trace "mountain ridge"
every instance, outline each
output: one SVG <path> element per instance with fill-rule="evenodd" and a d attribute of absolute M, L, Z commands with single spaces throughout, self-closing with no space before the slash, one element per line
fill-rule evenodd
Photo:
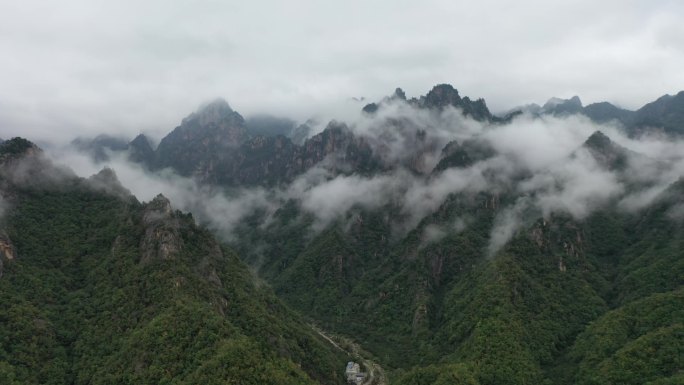
<path fill-rule="evenodd" d="M 0 192 L 9 206 L 5 209 L 0 231 L 0 287 L 3 293 L 0 309 L 0 381 L 5 384 L 15 384 L 206 383 L 224 382 L 288 384 L 343 383 L 341 371 L 346 359 L 264 288 L 256 287 L 248 270 L 231 250 L 219 244 L 207 230 L 197 226 L 192 216 L 173 209 L 163 194 L 144 204 L 124 193 L 113 171 L 105 169 L 88 180 L 60 172 L 60 179 L 40 180 L 47 175 L 55 175 L 54 166 L 37 152 L 37 147 L 22 139 L 12 139 L 0 145 Z M 31 179 L 17 177 L 17 169 L 27 170 Z"/>

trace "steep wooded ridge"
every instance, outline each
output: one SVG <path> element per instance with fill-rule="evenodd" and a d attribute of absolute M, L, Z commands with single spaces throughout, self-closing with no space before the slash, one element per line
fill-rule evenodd
<path fill-rule="evenodd" d="M 380 101 L 366 105 L 355 123 L 332 122 L 321 132 L 305 139 L 311 127 L 275 119 L 251 122 L 217 99 L 190 115 L 153 149 L 142 135 L 126 145 L 124 154 L 153 174 L 166 168 L 211 188 L 240 189 L 247 195 L 268 192 L 266 204 L 244 207 L 247 212 L 227 234 L 231 248 L 271 286 L 278 297 L 328 331 L 344 335 L 360 343 L 388 373 L 392 384 L 674 384 L 683 382 L 684 311 L 684 185 L 677 153 L 654 158 L 622 145 L 632 139 L 657 134 L 676 140 L 684 130 L 682 95 L 665 96 L 633 112 L 605 103 L 583 106 L 579 98 L 552 99 L 543 106 L 529 105 L 500 117 L 491 113 L 483 100 L 463 97 L 451 85 L 441 84 L 419 98 L 407 98 L 401 89 Z M 591 127 L 563 157 L 547 164 L 531 155 L 511 150 L 520 130 L 554 123 L 552 135 L 562 137 L 573 126 Z M 188 241 L 178 242 L 179 222 L 170 222 L 138 233 L 158 234 L 159 249 L 137 240 L 144 261 L 166 260 L 187 247 Z M 308 367 L 300 356 L 284 355 L 306 368 L 327 368 L 328 358 Z M 8 229 L 11 249 L 20 251 L 22 245 Z M 99 145 L 77 144 L 97 158 Z M 621 140 L 598 131 L 594 127 L 615 130 Z M 14 263 L 6 259 L 3 281 Z M 212 225 L 223 218 L 199 218 Z M 134 346 L 130 351 L 144 351 L 146 347 Z"/>
<path fill-rule="evenodd" d="M 256 286 L 250 273 L 233 251 L 219 244 L 208 231 L 196 225 L 192 216 L 172 209 L 168 200 L 160 195 L 150 202 L 140 203 L 120 184 L 111 170 L 105 170 L 89 179 L 82 179 L 44 159 L 41 150 L 28 141 L 17 138 L 0 144 L 0 190 L 4 209 L 0 230 L 0 383 L 5 384 L 287 384 L 344 383 L 339 368 L 347 359 L 316 334 L 266 288 Z"/>

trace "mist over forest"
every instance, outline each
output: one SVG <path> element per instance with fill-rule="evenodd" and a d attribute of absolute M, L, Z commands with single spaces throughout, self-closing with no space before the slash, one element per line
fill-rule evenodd
<path fill-rule="evenodd" d="M 530 385 L 684 385 L 684 89 L 684 2 L 666 0 L 478 1 L 235 2 L 87 1 L 0 1 L 0 248 L 0 385 L 224 384 L 283 385 Z"/>

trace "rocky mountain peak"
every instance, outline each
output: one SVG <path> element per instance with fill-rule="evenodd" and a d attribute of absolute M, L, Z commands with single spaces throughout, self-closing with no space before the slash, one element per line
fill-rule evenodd
<path fill-rule="evenodd" d="M 582 102 L 578 96 L 574 96 L 569 99 L 564 99 L 556 97 L 552 97 L 544 104 L 543 108 L 547 109 L 556 107 L 560 105 L 582 106 Z"/>
<path fill-rule="evenodd" d="M 362 112 L 367 114 L 371 114 L 371 115 L 377 112 L 379 108 L 379 105 L 376 103 L 369 103 L 362 108 Z"/>
<path fill-rule="evenodd" d="M 583 107 L 581 100 L 578 96 L 574 96 L 569 99 L 563 99 L 554 97 L 550 99 L 546 102 L 542 108 L 542 112 L 557 115 L 565 115 L 582 113 Z"/>
<path fill-rule="evenodd" d="M 143 134 L 139 134 L 136 138 L 131 141 L 128 146 L 129 153 L 128 156 L 131 161 L 148 165 L 152 163 L 154 159 L 155 155 L 154 151 L 147 137 Z"/>
<path fill-rule="evenodd" d="M 587 150 L 599 165 L 609 170 L 622 171 L 627 167 L 628 159 L 630 157 L 636 156 L 636 154 L 621 146 L 612 141 L 611 139 L 600 131 L 596 131 L 586 140 L 582 147 Z"/>
<path fill-rule="evenodd" d="M 0 143 L 0 163 L 9 160 L 28 156 L 28 157 L 37 155 L 42 153 L 42 150 L 36 145 L 28 140 L 18 137 Z"/>
<path fill-rule="evenodd" d="M 160 193 L 151 201 L 147 205 L 145 210 L 147 218 L 147 213 L 157 214 L 155 219 L 158 219 L 162 217 L 170 217 L 173 211 L 169 199 Z M 156 215 L 149 215 L 152 217 Z"/>
<path fill-rule="evenodd" d="M 196 112 L 184 119 L 179 127 L 175 128 L 172 132 L 162 139 L 156 151 L 153 169 L 171 167 L 184 176 L 202 176 L 214 164 L 219 163 L 227 152 L 239 146 L 249 138 L 244 119 L 238 112 L 233 111 L 225 100 L 217 99 L 203 106 Z"/>
<path fill-rule="evenodd" d="M 232 115 L 234 112 L 225 99 L 221 98 L 217 98 L 201 106 L 196 112 L 189 117 L 198 119 L 201 126 L 205 126 L 214 123 L 219 123 L 223 119 Z"/>
<path fill-rule="evenodd" d="M 450 105 L 453 106 L 459 106 L 462 100 L 457 90 L 451 84 L 440 84 L 433 87 L 431 91 L 424 97 L 424 106 L 431 108 L 443 108 Z"/>
<path fill-rule="evenodd" d="M 431 89 L 426 95 L 408 100 L 404 92 L 401 88 L 397 88 L 392 95 L 384 98 L 380 101 L 375 103 L 369 103 L 363 107 L 362 112 L 369 115 L 373 115 L 386 104 L 397 101 L 407 102 L 414 107 L 419 108 L 442 110 L 449 106 L 461 109 L 463 114 L 475 120 L 482 121 L 500 121 L 502 120 L 492 115 L 488 109 L 484 100 L 480 98 L 473 101 L 468 97 L 461 97 L 456 89 L 451 84 L 438 84 Z"/>
<path fill-rule="evenodd" d="M 392 96 L 393 99 L 400 99 L 405 101 L 407 100 L 405 92 L 400 88 L 396 88 L 393 95 Z"/>
<path fill-rule="evenodd" d="M 408 100 L 405 93 L 402 89 L 397 87 L 391 96 L 386 96 L 380 101 L 376 103 L 371 103 L 367 104 L 362 108 L 362 112 L 371 115 L 375 114 L 379 110 L 382 105 L 393 102 L 397 101 L 397 100 L 405 102 Z"/>
<path fill-rule="evenodd" d="M 579 97 L 575 95 L 569 99 L 567 103 L 568 103 L 571 105 L 582 107 L 582 103 Z"/>
<path fill-rule="evenodd" d="M 129 146 L 133 146 L 141 148 L 148 148 L 152 151 L 152 148 L 148 139 L 144 134 L 140 134 L 134 138 L 129 144 Z"/>
<path fill-rule="evenodd" d="M 146 205 L 143 215 L 143 223 L 145 226 L 145 233 L 141 241 L 141 262 L 144 263 L 156 260 L 166 260 L 174 258 L 178 256 L 183 247 L 183 241 L 180 233 L 181 223 L 179 219 L 174 216 L 170 201 L 164 195 L 160 194 Z"/>
<path fill-rule="evenodd" d="M 586 147 L 595 149 L 599 150 L 603 150 L 611 147 L 612 143 L 611 139 L 600 131 L 596 131 L 585 141 L 584 146 Z"/>

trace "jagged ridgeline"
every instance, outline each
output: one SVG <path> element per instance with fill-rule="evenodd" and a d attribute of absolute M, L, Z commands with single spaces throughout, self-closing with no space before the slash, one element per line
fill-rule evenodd
<path fill-rule="evenodd" d="M 47 384 L 344 384 L 341 370 L 348 359 L 316 334 L 266 288 L 255 285 L 253 278 L 234 252 L 218 243 L 208 231 L 197 226 L 191 216 L 172 209 L 167 199 L 160 195 L 149 203 L 140 203 L 121 186 L 111 170 L 105 170 L 89 179 L 82 179 L 44 159 L 40 149 L 24 139 L 13 139 L 0 144 L 0 192 L 2 196 L 2 215 L 0 230 L 0 382 L 4 385 Z"/>

